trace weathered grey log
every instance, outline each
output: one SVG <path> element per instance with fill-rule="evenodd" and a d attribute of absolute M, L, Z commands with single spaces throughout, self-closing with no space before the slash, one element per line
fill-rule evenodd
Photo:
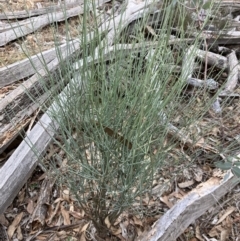
<path fill-rule="evenodd" d="M 43 154 L 51 140 L 54 133 L 50 125 L 54 122 L 49 118 L 48 114 L 44 114 L 40 121 L 37 123 L 29 134 L 19 146 L 2 168 L 0 170 L 0 214 L 2 214 L 11 203 L 21 188 L 30 176 L 35 167 L 36 167 L 39 156 Z"/>
<path fill-rule="evenodd" d="M 50 24 L 55 22 L 59 22 L 67 19 L 71 17 L 76 16 L 83 13 L 83 7 L 79 6 L 69 9 L 56 12 L 44 14 L 44 15 L 36 17 L 33 17 L 28 20 L 23 22 L 23 24 L 20 20 L 17 24 L 18 26 L 13 29 L 0 33 L 0 46 L 2 46 L 8 43 L 13 40 L 17 39 L 21 37 L 31 33 Z"/>
<path fill-rule="evenodd" d="M 229 66 L 227 58 L 221 55 L 206 51 L 198 49 L 196 53 L 198 58 L 202 61 L 205 62 L 207 59 L 207 63 L 210 65 L 219 69 L 229 71 Z M 238 71 L 238 78 L 240 81 L 240 65 L 238 64 L 236 68 L 236 64 L 235 67 L 235 72 L 237 68 Z"/>
<path fill-rule="evenodd" d="M 51 49 L 38 54 L 20 61 L 13 64 L 11 64 L 5 67 L 0 68 L 0 87 L 3 87 L 10 84 L 14 82 L 30 76 L 36 73 L 41 69 L 44 69 L 49 70 L 47 65 L 57 57 L 61 58 L 63 54 L 67 52 L 71 54 L 73 47 L 77 51 L 79 47 L 79 40 L 73 40 L 57 47 L 55 47 Z M 61 56 L 58 56 L 60 52 Z"/>
<path fill-rule="evenodd" d="M 216 90 L 218 88 L 218 84 L 215 80 L 211 79 L 207 79 L 206 81 L 195 78 L 188 78 L 187 80 L 187 84 L 194 86 L 194 87 L 205 88 L 209 90 Z"/>
<path fill-rule="evenodd" d="M 207 63 L 212 66 L 213 66 L 222 70 L 226 70 L 228 69 L 227 58 L 218 54 L 217 54 L 210 52 L 198 49 L 196 52 L 197 57 L 202 61 L 205 62 L 207 59 Z"/>
<path fill-rule="evenodd" d="M 24 10 L 20 11 L 10 12 L 1 13 L 0 16 L 0 20 L 5 20 L 18 19 L 27 18 L 35 16 L 37 16 L 51 12 L 58 11 L 62 9 L 63 7 L 66 9 L 72 8 L 77 6 L 78 5 L 83 4 L 84 1 L 83 0 L 67 1 L 64 1 L 60 6 L 55 4 L 56 5 L 50 5 L 52 6 L 37 9 L 29 10 Z"/>
<path fill-rule="evenodd" d="M 240 39 L 240 38 L 232 37 L 234 38 L 228 37 L 230 38 L 224 38 L 220 37 L 216 39 L 213 38 L 209 39 L 207 39 L 207 43 L 209 44 L 213 44 L 215 43 L 223 46 L 232 45 L 239 45 Z"/>
<path fill-rule="evenodd" d="M 60 22 L 83 13 L 83 7 L 81 6 L 76 6 L 68 9 L 63 7 L 61 8 L 56 12 L 49 12 L 43 15 L 37 17 L 33 17 L 29 19 L 10 24 L 13 27 L 7 31 L 0 33 L 0 46 L 2 46 L 8 43 L 13 40 L 17 39 L 33 32 L 48 25 L 49 24 L 56 22 Z M 97 0 L 95 4 L 96 8 L 109 1 L 110 0 Z"/>
<path fill-rule="evenodd" d="M 240 98 L 240 94 L 236 93 L 228 93 L 223 91 L 219 93 L 219 97 L 226 98 L 224 97 L 229 98 Z"/>
<path fill-rule="evenodd" d="M 34 104 L 33 101 L 34 99 L 36 103 L 42 103 L 47 99 L 50 94 L 50 91 L 46 91 L 46 88 L 43 86 L 47 86 L 51 80 L 49 77 L 50 73 L 53 73 L 60 65 L 62 61 L 65 61 L 69 58 L 79 49 L 80 45 L 80 41 L 74 41 L 71 43 L 69 43 L 67 48 L 63 48 L 61 55 L 61 57 L 56 57 L 42 69 L 41 69 L 35 74 L 21 85 L 11 92 L 11 93 L 1 100 L 0 105 L 0 154 L 4 151 L 11 142 L 11 141 L 15 139 L 17 133 L 21 131 L 21 128 L 16 128 L 19 127 L 26 116 L 30 116 L 35 110 L 35 108 L 30 108 Z M 39 95 L 42 101 L 38 102 Z M 27 111 L 28 115 L 24 115 L 26 109 Z M 59 83 L 55 80 L 55 86 Z M 59 85 L 61 85 L 60 81 Z"/>
<path fill-rule="evenodd" d="M 44 103 L 49 97 L 49 93 L 47 92 L 35 99 L 35 102 L 32 102 L 27 105 L 17 112 L 17 114 L 10 119 L 12 120 L 10 120 L 4 124 L 1 124 L 0 133 L 0 154 L 12 143 L 23 129 L 30 123 L 32 114 L 40 107 L 44 104 Z M 51 88 L 51 92 L 52 91 L 56 90 L 59 86 L 54 86 Z"/>
<path fill-rule="evenodd" d="M 152 229 L 148 232 L 146 236 L 138 240 L 145 241 L 174 241 L 186 230 L 188 226 L 192 223 L 199 217 L 205 213 L 208 209 L 218 202 L 219 199 L 230 191 L 235 186 L 240 182 L 238 178 L 229 173 L 229 177 L 225 179 L 221 180 L 215 177 L 211 178 L 206 182 L 201 184 L 196 188 L 188 194 L 161 217 L 154 225 Z"/>
<path fill-rule="evenodd" d="M 234 9 L 240 9 L 240 2 L 238 1 L 232 0 L 234 1 L 226 0 L 217 0 L 219 1 L 215 1 L 213 2 L 215 6 L 222 8 L 224 8 L 228 7 L 230 12 L 231 11 Z M 231 7 L 231 8 L 229 7 L 230 5 Z"/>

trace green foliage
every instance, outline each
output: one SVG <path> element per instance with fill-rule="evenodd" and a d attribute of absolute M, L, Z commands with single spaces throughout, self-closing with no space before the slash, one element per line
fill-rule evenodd
<path fill-rule="evenodd" d="M 137 65 L 134 65 L 134 52 L 125 57 L 116 50 L 114 61 L 108 67 L 99 51 L 100 64 L 85 64 L 79 73 L 81 84 L 77 89 L 77 83 L 73 82 L 68 90 L 68 101 L 61 106 L 62 100 L 58 100 L 61 111 L 57 113 L 56 118 L 61 126 L 60 131 L 61 135 L 64 139 L 64 149 L 68 157 L 68 170 L 64 182 L 68 183 L 81 205 L 96 223 L 104 225 L 104 220 L 109 216 L 110 221 L 114 222 L 120 213 L 131 205 L 137 196 L 150 191 L 154 173 L 161 164 L 167 154 L 163 146 L 166 134 L 166 127 L 163 115 L 168 115 L 167 105 L 175 98 L 182 88 L 181 83 L 175 84 L 175 91 L 168 94 L 168 99 L 162 100 L 169 85 L 169 70 L 165 68 L 158 68 L 152 73 L 156 61 L 160 59 L 167 64 L 170 55 L 166 55 L 161 51 L 156 51 L 149 61 L 142 55 Z M 152 155 L 154 146 L 159 148 L 157 155 Z M 145 72 L 142 72 L 141 63 L 145 61 Z M 111 202 L 106 201 L 110 198 Z"/>
<path fill-rule="evenodd" d="M 235 176 L 236 175 L 239 179 L 240 177 L 240 165 L 236 166 L 233 166 L 231 170 Z"/>
<path fill-rule="evenodd" d="M 202 6 L 202 8 L 206 10 L 209 9 L 210 9 L 211 5 L 211 1 L 209 1 L 205 2 Z"/>
<path fill-rule="evenodd" d="M 225 163 L 221 162 L 217 162 L 215 163 L 216 167 L 217 167 L 223 170 L 228 170 L 232 168 L 232 163 L 230 162 L 223 162 Z"/>
<path fill-rule="evenodd" d="M 226 162 L 218 161 L 220 162 L 215 162 L 216 167 L 217 167 L 223 170 L 231 170 L 233 174 L 237 176 L 239 179 L 240 177 L 240 161 L 238 161 L 237 160 L 239 160 L 240 158 L 239 159 L 238 157 L 236 161 L 236 157 L 235 158 L 231 157 L 228 157 Z"/>
<path fill-rule="evenodd" d="M 184 81 L 177 81 L 177 77 L 173 73 L 173 68 L 167 67 L 176 64 L 180 61 L 184 52 L 180 52 L 176 61 L 168 45 L 170 34 L 170 28 L 174 11 L 170 8 L 166 8 L 165 18 L 160 31 L 160 40 L 156 48 L 146 47 L 144 41 L 141 42 L 141 51 L 134 50 L 136 43 L 132 43 L 132 48 L 127 51 L 116 47 L 112 53 L 110 60 L 105 60 L 106 56 L 101 48 L 95 48 L 96 42 L 86 39 L 87 31 L 83 22 L 82 49 L 83 59 L 78 70 L 73 70 L 73 78 L 70 82 L 64 94 L 54 98 L 58 108 L 52 110 L 51 116 L 57 121 L 60 127 L 59 133 L 63 141 L 61 145 L 67 156 L 68 164 L 65 174 L 59 172 L 59 178 L 64 184 L 69 186 L 81 206 L 94 223 L 99 233 L 106 233 L 107 228 L 105 222 L 107 216 L 112 224 L 123 211 L 129 209 L 136 199 L 151 191 L 154 174 L 167 158 L 169 144 L 172 148 L 176 144 L 170 139 L 167 147 L 165 143 L 167 134 L 168 118 L 173 117 L 176 110 L 180 108 L 181 100 L 181 92 L 185 85 Z M 95 29 L 94 36 L 98 35 L 99 30 Z M 180 6 L 181 11 L 184 15 L 184 8 Z M 182 17 L 178 24 L 185 20 Z M 106 42 L 105 51 L 109 48 Z M 119 40 L 115 39 L 116 46 Z"/>
<path fill-rule="evenodd" d="M 82 59 L 79 63 L 80 68 L 71 72 L 73 77 L 63 95 L 54 98 L 58 108 L 52 110 L 52 117 L 58 122 L 63 143 L 59 143 L 67 155 L 68 165 L 65 173 L 59 173 L 59 178 L 64 184 L 69 186 L 81 206 L 95 225 L 100 235 L 108 232 L 105 222 L 107 217 L 112 224 L 123 211 L 129 209 L 134 202 L 144 194 L 150 192 L 154 175 L 158 169 L 163 166 L 168 154 L 169 149 L 176 145 L 173 139 L 168 139 L 166 146 L 167 130 L 169 123 L 181 113 L 183 100 L 181 93 L 185 85 L 186 76 L 182 75 L 180 80 L 174 73 L 174 69 L 168 66 L 175 66 L 181 62 L 185 53 L 186 43 L 179 44 L 180 51 L 173 53 L 168 43 L 172 28 L 177 26 L 179 30 L 178 37 L 185 38 L 185 31 L 193 21 L 184 21 L 189 14 L 183 5 L 176 2 L 164 8 L 162 25 L 157 37 L 158 45 L 154 48 L 146 47 L 143 35 L 136 36 L 131 48 L 127 51 L 117 47 L 124 38 L 116 38 L 114 42 L 116 47 L 112 50 L 111 58 L 107 59 L 105 53 L 110 47 L 107 42 L 102 42 L 96 26 L 94 33 L 94 40 L 87 38 L 88 32 L 86 28 L 87 14 L 84 14 L 81 39 L 82 43 Z M 186 123 L 190 125 L 209 108 L 205 106 L 200 115 L 196 109 Z M 135 45 L 141 43 L 141 50 L 135 51 Z M 189 112 L 191 101 L 185 107 Z M 96 48 L 97 43 L 106 49 Z M 197 46 L 198 38 L 193 45 Z M 210 6 L 205 4 L 204 9 Z M 236 167 L 232 171 L 237 172 Z"/>

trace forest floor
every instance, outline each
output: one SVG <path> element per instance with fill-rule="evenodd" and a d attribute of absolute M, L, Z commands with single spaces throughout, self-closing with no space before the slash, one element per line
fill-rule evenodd
<path fill-rule="evenodd" d="M 78 205 L 68 188 L 63 185 L 57 185 L 56 181 L 48 174 L 52 172 L 50 163 L 55 162 L 61 171 L 66 163 L 66 156 L 57 145 L 50 144 L 42 161 L 45 165 L 39 164 L 5 212 L 0 215 L 0 241 L 15 240 L 55 240 L 91 240 L 92 225 L 85 213 Z M 173 158 L 181 154 L 186 156 L 185 161 L 177 165 L 167 164 L 159 173 L 153 186 L 154 190 L 161 190 L 161 195 L 144 196 L 145 210 L 138 214 L 130 212 L 126 212 L 121 215 L 121 220 L 126 220 L 134 225 L 139 236 L 144 234 L 166 212 L 191 191 L 212 177 L 223 178 L 225 173 L 214 166 L 215 160 L 211 160 L 211 150 L 199 150 L 198 158 L 190 165 L 188 156 L 182 151 L 183 147 L 179 147 L 172 155 Z M 240 185 L 238 184 L 185 230 L 177 240 L 182 241 L 195 241 L 199 240 L 214 241 L 240 240 Z M 8 42 L 0 47 L 0 71 L 6 66 L 17 63 L 26 58 L 26 52 L 30 56 L 51 49 L 57 44 L 65 43 L 67 34 L 73 39 L 77 38 L 79 33 L 78 27 L 82 21 L 80 16 L 73 16 L 68 19 L 68 29 L 63 20 L 55 25 L 46 25 L 35 32 Z M 239 98 L 240 86 L 239 81 L 234 91 L 238 97 L 231 98 L 228 103 L 223 109 L 221 115 L 209 110 L 199 127 L 204 129 L 211 123 L 215 123 L 205 136 L 212 147 L 219 146 L 223 149 L 227 147 L 230 142 L 234 142 L 231 153 L 239 157 L 240 153 L 240 103 Z M 7 1 L 0 1 L 0 16 L 7 12 L 16 12 L 37 9 L 54 5 L 53 1 L 25 0 Z M 4 164 L 21 142 L 22 138 L 18 136 L 0 155 L 0 166 Z M 24 79 L 15 82 L 0 88 L 0 102 L 14 90 L 21 85 Z M 21 125 L 25 126 L 25 130 L 30 130 L 32 125 L 41 117 L 41 109 L 39 108 Z M 122 235 L 120 220 L 116 224 L 115 234 L 108 240 L 126 240 Z M 228 49 L 235 51 L 239 62 L 240 44 L 227 45 Z M 14 23 L 15 19 L 7 20 L 2 18 L 0 25 L 1 33 L 8 22 Z M 111 1 L 106 1 L 104 9 L 111 9 Z M 202 153 L 209 151 L 208 160 Z M 240 17 L 240 1 L 237 12 Z M 222 78 L 226 78 L 226 72 L 222 72 Z M 89 19 L 89 28 L 91 25 L 91 19 Z M 230 1 L 228 7 L 232 7 Z M 59 158 L 62 160 L 59 165 Z M 223 42 L 222 46 L 226 46 Z"/>

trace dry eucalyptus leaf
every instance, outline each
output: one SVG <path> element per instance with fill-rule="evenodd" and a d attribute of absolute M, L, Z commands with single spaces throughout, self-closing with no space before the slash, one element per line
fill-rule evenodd
<path fill-rule="evenodd" d="M 17 231 L 17 236 L 18 240 L 23 240 L 23 236 L 22 231 L 20 226 L 18 226 Z"/>
<path fill-rule="evenodd" d="M 168 200 L 168 196 L 164 196 L 160 197 L 160 200 L 164 203 L 170 208 L 174 207 L 173 206 L 173 203 Z"/>
<path fill-rule="evenodd" d="M 131 223 L 130 223 L 127 221 L 120 223 L 120 225 L 122 232 L 122 237 L 125 238 L 126 241 L 134 241 L 135 238 L 137 234 L 135 226 Z"/>
<path fill-rule="evenodd" d="M 29 214 L 32 214 L 34 210 L 34 203 L 32 199 L 29 199 L 28 201 L 27 210 Z"/>
<path fill-rule="evenodd" d="M 66 189 L 62 191 L 62 195 L 63 199 L 67 201 L 68 203 L 70 201 L 69 196 L 70 192 L 69 189 Z"/>
<path fill-rule="evenodd" d="M 61 211 L 64 221 L 64 225 L 70 225 L 71 223 L 69 215 L 69 212 L 66 210 L 65 209 L 63 205 L 61 205 Z"/>
<path fill-rule="evenodd" d="M 85 232 L 87 229 L 89 225 L 89 222 L 83 226 L 80 232 Z"/>
<path fill-rule="evenodd" d="M 23 216 L 23 212 L 22 212 L 18 214 L 15 218 L 12 223 L 8 228 L 8 231 L 7 232 L 10 239 L 11 239 L 20 222 Z"/>
<path fill-rule="evenodd" d="M 5 218 L 4 214 L 0 214 L 0 224 L 5 225 L 3 226 L 8 226 L 9 224 L 8 220 Z"/>
<path fill-rule="evenodd" d="M 229 240 L 229 230 L 228 230 L 225 229 L 221 231 L 220 240 L 221 241 L 225 241 Z"/>
<path fill-rule="evenodd" d="M 140 226 L 143 227 L 143 224 L 141 220 L 134 216 L 133 219 L 135 224 Z"/>
<path fill-rule="evenodd" d="M 194 180 L 190 180 L 185 182 L 179 183 L 178 182 L 178 186 L 181 188 L 186 188 L 192 186 L 194 184 Z"/>
<path fill-rule="evenodd" d="M 229 207 L 226 211 L 220 218 L 216 224 L 218 224 L 222 222 L 224 219 L 225 221 L 225 217 L 226 219 L 228 215 L 229 216 L 234 210 L 235 212 L 235 207 Z"/>
<path fill-rule="evenodd" d="M 196 238 L 201 241 L 204 241 L 204 239 L 203 239 L 201 234 L 199 225 L 197 225 L 196 228 L 195 232 L 196 234 Z"/>

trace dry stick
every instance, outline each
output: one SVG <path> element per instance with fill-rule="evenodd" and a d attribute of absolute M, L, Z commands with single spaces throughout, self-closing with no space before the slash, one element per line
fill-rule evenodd
<path fill-rule="evenodd" d="M 239 72 L 240 74 L 239 67 L 239 63 L 237 58 L 236 55 L 235 51 L 233 51 L 227 56 L 228 66 L 228 71 L 229 75 L 226 83 L 223 90 L 219 95 L 220 96 L 231 96 L 228 94 L 231 94 L 234 90 L 237 85 L 239 77 Z"/>
<path fill-rule="evenodd" d="M 229 75 L 226 83 L 223 90 L 218 96 L 226 96 L 230 97 L 229 93 L 233 92 L 238 82 L 239 74 L 240 73 L 239 70 L 238 66 L 239 64 L 236 55 L 235 51 L 231 51 L 233 52 L 229 54 L 227 58 L 228 62 L 228 66 L 229 72 L 228 70 Z M 217 97 L 215 102 L 213 103 L 212 107 L 216 114 L 217 113 L 221 113 L 221 109 L 219 99 L 219 97 Z M 223 123 L 220 124 L 223 126 Z M 222 119 L 221 117 L 221 121 L 222 123 Z"/>
<path fill-rule="evenodd" d="M 205 62 L 207 60 L 208 64 L 222 70 L 226 70 L 228 69 L 227 58 L 218 54 L 212 53 L 213 52 L 208 52 L 208 54 L 203 50 L 197 49 L 196 51 L 196 55 L 201 61 Z M 207 58 L 206 57 L 207 55 Z"/>
<path fill-rule="evenodd" d="M 217 89 L 219 85 L 215 80 L 211 79 L 207 79 L 206 81 L 195 78 L 188 78 L 187 83 L 188 84 L 194 86 L 194 87 L 205 88 L 209 90 L 215 90 Z"/>
<path fill-rule="evenodd" d="M 226 57 L 210 52 L 208 52 L 207 59 L 205 58 L 206 54 L 206 51 L 201 50 L 197 50 L 197 56 L 200 60 L 205 61 L 207 60 L 210 65 L 215 67 L 221 70 L 230 70 L 230 69 L 229 65 L 231 60 L 231 66 L 232 73 L 233 79 L 230 76 L 228 79 L 228 84 L 226 84 L 226 86 L 230 86 L 235 86 L 237 79 L 240 79 L 240 67 L 238 62 L 236 59 L 236 54 L 234 58 L 234 53 L 227 59 Z M 212 106 L 213 111 L 216 113 L 221 113 L 221 106 L 219 101 L 219 97 L 216 97 L 216 99 Z M 238 94 L 232 95 L 227 93 L 227 91 L 226 91 L 222 91 L 219 95 L 220 96 L 235 96 L 239 97 L 239 95 Z M 232 87 L 228 88 L 232 89 Z M 226 90 L 226 87 L 225 86 L 225 90 Z"/>
<path fill-rule="evenodd" d="M 232 92 L 235 88 L 238 82 L 238 76 L 239 74 L 238 69 L 238 65 L 239 63 L 237 58 L 236 55 L 235 51 L 232 51 L 227 57 L 229 69 L 229 74 L 227 82 L 224 89 L 225 92 Z"/>

